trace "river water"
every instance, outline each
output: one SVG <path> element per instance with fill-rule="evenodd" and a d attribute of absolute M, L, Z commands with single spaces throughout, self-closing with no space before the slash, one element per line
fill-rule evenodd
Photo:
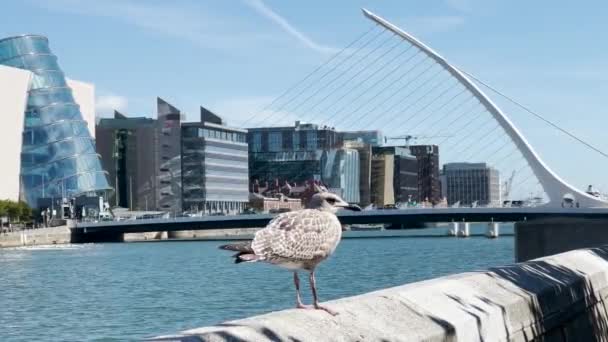
<path fill-rule="evenodd" d="M 189 242 L 164 242 L 72 245 L 0 249 L 0 341 L 125 341 L 165 334 L 294 306 L 294 291 L 291 273 L 269 265 L 257 264 L 233 264 L 230 253 L 216 249 L 221 241 L 193 241 Z M 428 236 L 444 233 L 445 228 L 406 232 L 407 237 L 343 239 L 334 256 L 320 266 L 317 272 L 317 283 L 322 300 L 328 300 L 459 272 L 481 269 L 514 262 L 514 244 L 512 235 L 489 240 L 483 237 L 455 238 Z M 311 300 L 306 280 L 303 285 L 306 301 Z"/>

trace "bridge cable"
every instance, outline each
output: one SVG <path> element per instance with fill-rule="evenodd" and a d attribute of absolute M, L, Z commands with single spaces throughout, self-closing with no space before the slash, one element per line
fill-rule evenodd
<path fill-rule="evenodd" d="M 367 70 L 367 67 L 363 67 L 353 75 L 349 78 L 343 82 L 336 88 L 332 90 L 326 95 L 306 110 L 306 112 L 310 112 L 319 105 L 336 93 L 345 88 L 343 87 L 353 80 L 362 73 Z M 318 94 L 322 90 L 327 87 L 321 87 L 311 95 L 295 106 L 297 107 L 290 109 L 294 112 L 314 96 Z M 399 44 L 395 44 L 389 49 L 378 56 L 370 63 L 367 65 L 373 64 L 380 60 L 383 57 L 387 55 L 399 46 Z M 349 68 L 343 72 L 331 81 L 328 85 L 339 79 L 347 73 L 352 68 Z M 377 48 L 366 55 L 362 60 L 366 58 L 382 46 L 378 46 Z M 383 44 L 391 39 L 393 37 L 387 37 L 390 38 L 381 44 Z M 329 108 L 336 103 L 329 104 Z M 382 66 L 378 71 L 382 69 L 385 66 Z M 355 88 L 361 85 L 362 84 L 358 84 Z M 305 119 L 310 122 L 309 118 Z M 344 95 L 348 95 L 348 91 L 347 93 Z"/>
<path fill-rule="evenodd" d="M 457 69 L 478 82 L 492 91 L 506 99 L 510 102 L 521 108 L 530 114 L 534 115 L 534 116 L 553 127 L 584 145 L 600 154 L 608 159 L 608 154 L 580 138 L 546 118 L 537 113 L 533 111 L 529 108 L 520 103 L 484 82 L 477 78 L 471 74 L 465 71 Z"/>
<path fill-rule="evenodd" d="M 360 98 L 365 94 L 372 90 L 372 89 L 390 76 L 394 75 L 395 72 L 402 67 L 419 54 L 419 52 L 417 52 L 411 56 L 404 62 L 398 65 L 389 72 L 379 79 L 369 87 L 365 89 L 357 96 L 355 96 L 356 99 Z M 368 104 L 375 97 L 363 102 L 363 104 L 358 107 L 356 111 L 349 111 L 345 112 L 349 105 L 352 105 L 352 102 L 344 105 L 331 116 L 325 119 L 321 124 L 325 124 L 330 120 L 329 118 L 336 120 L 337 117 L 342 116 L 341 114 L 345 113 L 352 114 L 356 112 Z M 366 82 L 375 75 L 372 74 L 367 78 L 359 83 L 359 86 Z M 389 84 L 389 87 L 403 78 L 401 77 Z M 410 46 L 401 54 L 396 57 L 400 57 L 404 53 L 410 50 L 412 47 Z M 347 93 L 337 100 L 334 104 L 338 102 L 343 99 L 346 95 L 350 95 Z M 386 66 L 394 61 L 392 60 L 384 66 Z M 357 88 L 358 86 L 354 87 L 351 91 Z M 385 88 L 379 92 L 382 92 Z M 377 96 L 380 93 L 376 93 Z"/>
<path fill-rule="evenodd" d="M 364 80 L 360 81 L 357 85 L 344 93 L 338 99 L 334 101 L 322 111 L 319 112 L 322 116 L 324 112 L 329 110 L 334 105 L 342 100 L 349 95 L 351 95 L 354 90 L 360 87 L 384 68 L 409 51 L 412 48 L 410 47 L 393 57 L 390 61 L 382 66 L 373 73 L 367 76 Z M 343 87 L 353 80 L 363 72 L 367 68 L 363 68 L 356 73 L 338 87 L 338 89 L 344 89 Z M 322 100 L 318 102 L 307 110 L 307 113 L 311 111 L 315 108 L 321 103 L 325 101 L 328 97 L 334 94 L 336 92 L 331 92 L 331 93 L 322 98 Z M 399 45 L 402 43 L 400 42 L 398 44 L 387 51 L 371 63 L 374 63 L 386 55 Z M 311 123 L 319 117 L 319 115 L 315 115 L 306 119 Z M 391 75 L 389 72 L 382 80 Z M 398 65 L 396 70 L 402 65 Z M 376 85 L 375 83 L 372 87 Z"/>
<path fill-rule="evenodd" d="M 366 59 L 375 52 L 379 49 L 383 47 L 385 43 L 389 42 L 393 36 L 389 36 L 377 46 L 371 50 L 366 54 L 354 63 L 340 73 L 323 86 L 319 87 L 311 94 L 303 100 L 296 104 L 294 108 L 288 109 L 292 112 L 295 112 L 297 110 L 315 96 L 321 91 L 325 89 L 343 76 L 364 60 Z M 392 48 L 385 52 L 375 60 L 371 63 L 374 63 L 380 58 L 387 54 L 400 44 L 395 44 Z M 338 90 L 335 89 L 319 102 L 322 102 Z M 295 99 L 304 92 L 300 92 L 291 100 L 295 100 Z M 281 107 L 279 110 L 283 108 L 292 101 L 290 101 Z M 365 71 L 365 68 L 361 69 Z M 377 36 L 373 39 L 377 38 Z"/>
<path fill-rule="evenodd" d="M 316 73 L 324 67 L 328 65 L 335 59 L 359 41 L 377 27 L 379 25 L 371 26 L 371 27 L 346 46 L 312 71 L 308 73 L 305 77 L 298 81 L 293 85 L 286 90 L 277 97 L 260 109 L 242 124 L 243 127 L 251 121 L 251 119 L 262 113 L 268 109 L 273 105 L 292 91 L 301 85 L 305 82 Z M 381 30 L 378 35 L 378 36 L 384 32 L 384 30 Z"/>
<path fill-rule="evenodd" d="M 404 79 L 409 73 L 423 62 L 424 62 L 424 58 L 411 67 L 407 70 L 400 76 L 398 78 L 387 84 L 379 91 L 378 91 L 372 96 L 361 104 L 354 110 L 347 112 L 348 114 L 353 115 L 359 112 L 364 108 L 371 103 L 388 89 Z M 396 68 L 391 72 L 390 72 L 372 86 L 367 89 L 364 93 L 372 89 L 377 84 L 385 79 L 395 71 L 404 65 L 408 63 L 421 53 L 418 50 L 416 53 L 409 57 L 406 61 L 402 63 Z M 335 126 L 338 121 L 337 119 L 338 113 L 342 113 L 346 106 L 339 109 L 333 117 Z M 385 103 L 389 99 L 396 94 L 394 92 L 393 94 L 378 104 L 375 108 Z M 365 111 L 363 115 L 368 114 L 374 110 Z M 329 123 L 329 118 L 324 121 L 321 124 Z"/>
<path fill-rule="evenodd" d="M 355 125 L 352 123 L 358 123 L 367 115 L 371 120 L 376 120 L 380 117 L 383 117 L 393 109 L 399 104 L 403 102 L 408 97 L 406 97 L 394 105 L 389 108 L 389 110 L 385 111 L 378 117 L 374 118 L 367 114 L 376 110 L 385 103 L 382 102 L 368 112 L 364 112 L 363 114 L 359 116 L 357 120 L 352 121 L 349 126 L 343 127 L 344 130 L 350 129 Z M 418 73 L 415 77 L 411 79 L 403 85 L 387 98 L 385 101 L 387 101 L 395 96 L 410 85 L 421 76 L 425 74 L 433 67 L 436 65 L 431 62 L 422 72 Z M 421 64 L 419 63 L 414 66 L 408 70 L 408 72 L 414 69 Z M 410 92 L 408 96 L 412 95 L 419 88 L 417 88 L 412 92 Z M 437 73 L 431 77 L 431 79 L 435 77 L 439 73 Z M 426 62 L 426 59 L 421 60 Z M 364 123 L 363 127 L 367 126 Z"/>
<path fill-rule="evenodd" d="M 435 101 L 442 97 L 446 93 L 452 89 L 458 83 L 450 85 L 445 89 L 437 96 L 431 99 L 430 102 L 426 103 L 427 97 L 443 85 L 446 83 L 439 82 L 433 86 L 425 92 L 413 102 L 409 104 L 403 109 L 397 112 L 396 115 L 399 116 L 406 113 L 406 111 L 410 109 L 419 103 L 423 103 L 423 106 L 419 108 L 413 115 L 404 117 L 407 119 L 403 121 L 398 124 L 400 127 L 419 114 L 426 108 L 431 105 Z M 392 122 L 390 122 L 379 128 L 384 131 L 387 127 L 396 125 Z"/>

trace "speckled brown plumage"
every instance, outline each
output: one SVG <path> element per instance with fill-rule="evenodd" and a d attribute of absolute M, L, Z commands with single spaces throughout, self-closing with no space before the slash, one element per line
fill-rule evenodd
<path fill-rule="evenodd" d="M 264 261 L 291 269 L 301 269 L 312 270 L 320 262 L 332 254 L 340 241 L 341 235 L 341 225 L 334 213 L 313 209 L 305 209 L 299 211 L 283 213 L 274 218 L 265 228 L 257 232 L 251 244 L 251 248 L 260 261 Z"/>

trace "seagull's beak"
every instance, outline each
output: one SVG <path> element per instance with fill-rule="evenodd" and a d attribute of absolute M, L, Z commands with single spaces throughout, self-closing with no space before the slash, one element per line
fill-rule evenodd
<path fill-rule="evenodd" d="M 344 208 L 352 211 L 362 211 L 361 207 L 355 204 L 351 204 L 353 205 L 349 205 L 346 207 Z"/>
<path fill-rule="evenodd" d="M 362 210 L 358 205 L 354 204 L 350 204 L 346 202 L 341 202 L 336 204 L 337 207 L 341 207 L 341 208 L 353 211 L 360 211 Z"/>

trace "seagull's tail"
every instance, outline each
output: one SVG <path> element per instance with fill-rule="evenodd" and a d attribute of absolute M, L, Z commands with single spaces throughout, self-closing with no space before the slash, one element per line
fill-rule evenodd
<path fill-rule="evenodd" d="M 259 260 L 258 256 L 256 255 L 251 246 L 251 241 L 243 243 L 229 244 L 219 246 L 220 249 L 234 251 L 239 252 L 233 255 L 235 259 L 235 263 L 248 262 L 254 262 Z"/>

